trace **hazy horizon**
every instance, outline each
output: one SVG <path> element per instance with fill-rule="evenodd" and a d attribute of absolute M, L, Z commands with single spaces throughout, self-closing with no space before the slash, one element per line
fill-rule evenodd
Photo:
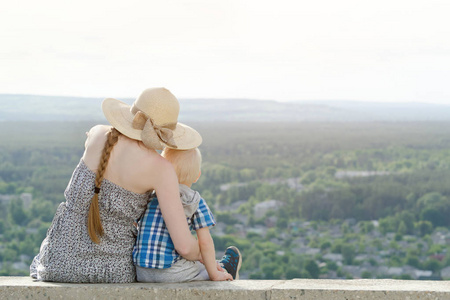
<path fill-rule="evenodd" d="M 180 122 L 212 121 L 229 122 L 363 122 L 416 122 L 450 121 L 450 105 L 425 103 L 359 102 L 345 101 L 306 101 L 290 102 L 268 101 L 253 99 L 236 99 L 224 98 L 218 99 L 198 98 L 180 99 L 180 113 L 179 118 Z M 26 95 L 0 94 L 0 121 L 50 121 L 105 120 L 100 106 L 104 98 L 97 97 L 85 98 L 77 97 Z M 135 100 L 132 98 L 119 98 L 122 101 L 130 104 Z"/>
<path fill-rule="evenodd" d="M 396 101 L 370 100 L 372 101 L 353 99 L 324 99 L 284 100 L 253 98 L 241 98 L 219 97 L 189 97 L 181 98 L 177 97 L 180 101 L 201 100 L 224 101 L 222 100 L 237 101 L 241 100 L 246 101 L 261 101 L 283 103 L 291 103 L 314 104 L 328 104 L 339 103 L 372 104 L 383 104 L 394 105 L 398 104 L 402 105 L 413 104 L 437 105 L 450 106 L 450 102 L 413 101 L 402 101 L 394 102 Z M 0 93 L 0 96 L 28 96 L 45 97 L 87 99 L 105 99 L 111 96 L 106 96 L 102 97 L 98 96 L 90 96 L 88 95 L 84 96 L 66 95 L 36 94 L 14 93 Z M 134 101 L 135 97 L 128 96 L 126 97 L 112 97 L 118 100 L 127 102 Z"/>

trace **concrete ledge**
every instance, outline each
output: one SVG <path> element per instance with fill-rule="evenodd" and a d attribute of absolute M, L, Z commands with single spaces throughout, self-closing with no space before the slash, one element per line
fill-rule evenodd
<path fill-rule="evenodd" d="M 431 299 L 435 300 L 450 299 L 450 281 L 413 281 L 391 280 L 315 280 L 305 279 L 283 280 L 245 280 L 229 282 L 197 282 L 178 284 L 133 283 L 129 284 L 72 284 L 35 281 L 27 277 L 0 277 L 0 299 L 134 299 L 174 299 L 178 300 L 187 299 L 222 299 L 226 300 L 259 299 L 275 300 L 280 299 L 384 299 Z"/>

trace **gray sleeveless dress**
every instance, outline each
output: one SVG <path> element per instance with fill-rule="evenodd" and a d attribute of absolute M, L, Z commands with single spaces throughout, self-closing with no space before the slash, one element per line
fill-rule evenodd
<path fill-rule="evenodd" d="M 36 279 L 47 281 L 82 283 L 123 283 L 135 281 L 135 269 L 132 259 L 132 253 L 137 233 L 133 222 L 141 217 L 146 208 L 151 193 L 141 194 L 133 193 L 105 179 L 102 181 L 99 197 L 100 214 L 104 231 L 100 244 L 95 244 L 90 240 L 87 230 L 87 218 L 90 202 L 94 194 L 95 173 L 88 168 L 82 159 L 73 173 L 70 181 L 64 193 L 66 201 L 60 204 L 50 227 L 40 249 L 40 253 L 35 257 L 30 267 L 30 276 Z"/>

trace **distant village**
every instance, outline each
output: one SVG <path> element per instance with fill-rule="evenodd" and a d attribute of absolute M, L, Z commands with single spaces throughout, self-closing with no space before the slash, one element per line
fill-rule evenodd
<path fill-rule="evenodd" d="M 424 238 L 413 235 L 405 235 L 398 241 L 395 233 L 388 233 L 384 235 L 378 230 L 378 220 L 371 221 L 374 230 L 363 233 L 359 222 L 353 219 L 346 219 L 337 223 L 298 221 L 289 223 L 287 230 L 280 231 L 276 236 L 271 236 L 268 240 L 279 247 L 276 255 L 283 255 L 289 253 L 314 259 L 319 267 L 328 269 L 326 273 L 321 273 L 320 278 L 334 279 L 341 278 L 394 278 L 428 280 L 450 279 L 450 265 L 437 272 L 432 270 L 422 269 L 409 265 L 395 266 L 390 266 L 390 257 L 395 256 L 404 256 L 408 250 L 420 248 L 421 255 L 417 259 L 422 262 L 430 258 L 440 261 L 444 260 L 446 256 L 446 246 L 450 244 L 450 232 L 444 228 L 435 230 L 432 234 Z M 241 238 L 246 238 L 249 233 L 256 234 L 264 238 L 271 228 L 275 228 L 278 220 L 276 216 L 266 216 L 268 212 L 275 211 L 281 208 L 285 204 L 278 200 L 271 200 L 258 203 L 252 208 L 255 219 L 264 219 L 264 224 L 248 225 L 248 215 L 238 213 L 239 206 L 247 202 L 243 200 L 235 202 L 229 206 L 215 207 L 219 212 L 230 212 L 238 222 L 231 224 L 220 222 L 211 230 L 212 234 L 219 237 L 230 233 L 230 225 L 232 229 L 232 235 Z M 335 241 L 341 239 L 348 232 L 354 234 L 355 238 L 352 242 L 356 249 L 353 255 L 351 264 L 346 263 L 346 259 L 342 253 L 336 253 L 332 252 L 332 246 Z M 32 201 L 32 194 L 24 193 L 18 196 L 14 195 L 0 195 L 0 203 L 7 205 L 16 199 L 21 199 L 25 209 L 30 208 Z M 32 256 L 20 254 L 17 261 L 11 262 L 11 268 L 27 273 Z M 295 177 L 283 181 L 291 187 L 298 190 L 302 188 Z M 443 252 L 429 253 L 431 245 L 442 245 Z M 314 242 L 315 239 L 325 238 L 329 241 L 329 245 L 325 247 Z M 26 228 L 26 234 L 35 234 L 38 228 Z M 231 185 L 222 185 L 221 189 L 226 191 Z M 243 271 L 241 278 L 248 278 L 249 274 Z M 360 246 L 360 239 L 363 235 L 364 245 Z M 280 181 L 275 181 L 271 184 L 278 184 Z M 0 252 L 4 246 L 0 243 Z M 286 240 L 290 246 L 286 248 Z M 0 270 L 4 264 L 0 262 Z M 4 235 L 0 233 L 0 239 Z"/>
<path fill-rule="evenodd" d="M 331 222 L 319 222 L 299 221 L 290 223 L 287 230 L 279 232 L 276 237 L 271 237 L 270 242 L 279 246 L 278 255 L 283 255 L 288 252 L 314 259 L 319 267 L 323 268 L 331 265 L 340 271 L 328 269 L 327 273 L 321 273 L 320 278 L 326 279 L 365 278 L 390 278 L 424 280 L 435 280 L 450 279 L 450 265 L 438 271 L 420 269 L 410 265 L 390 266 L 390 257 L 395 256 L 405 256 L 409 249 L 417 250 L 419 248 L 421 255 L 417 258 L 421 263 L 431 258 L 441 262 L 446 258 L 446 248 L 450 243 L 450 231 L 445 228 L 438 228 L 430 235 L 424 238 L 413 235 L 403 235 L 400 241 L 394 232 L 389 232 L 384 235 L 378 230 L 379 224 L 378 220 L 369 221 L 373 226 L 373 230 L 362 233 L 361 224 L 354 219 L 347 219 L 335 224 Z M 281 201 L 274 199 L 258 203 L 253 208 L 254 218 L 264 218 L 264 225 L 259 224 L 252 226 L 248 225 L 248 216 L 238 213 L 238 208 L 247 201 L 238 201 L 229 206 L 215 207 L 218 211 L 230 213 L 239 222 L 231 225 L 219 222 L 211 232 L 216 236 L 222 236 L 229 232 L 229 226 L 234 227 L 233 234 L 244 239 L 250 232 L 265 237 L 271 228 L 275 228 L 278 220 L 276 216 L 265 216 L 269 212 L 278 210 L 285 204 Z M 343 253 L 333 253 L 331 245 L 337 240 L 342 239 L 347 232 L 354 234 L 356 238 L 349 244 L 354 244 L 356 249 L 351 264 L 346 264 Z M 290 178 L 289 179 L 271 180 L 270 184 L 285 183 L 292 189 L 301 190 L 302 186 L 298 182 L 298 178 Z M 370 176 L 374 174 L 358 172 L 342 172 L 335 175 L 341 177 L 364 176 Z M 315 245 L 312 241 L 317 238 L 325 238 L 330 242 L 330 246 L 325 248 Z M 432 244 L 442 246 L 442 252 L 428 253 Z M 229 189 L 232 185 L 228 184 L 220 186 L 222 191 Z M 364 247 L 359 247 L 361 235 L 364 240 Z M 287 240 L 291 240 L 289 248 L 285 247 Z M 249 274 L 241 274 L 243 279 Z"/>

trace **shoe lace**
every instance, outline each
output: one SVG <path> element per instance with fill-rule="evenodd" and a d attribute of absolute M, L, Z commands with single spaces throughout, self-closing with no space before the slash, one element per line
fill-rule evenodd
<path fill-rule="evenodd" d="M 221 261 L 224 263 L 230 263 L 231 255 L 227 254 L 223 256 Z"/>
<path fill-rule="evenodd" d="M 233 268 L 236 268 L 237 264 L 237 260 L 232 258 L 235 258 L 233 257 L 233 253 L 228 253 L 224 255 L 222 259 L 222 263 L 226 263 L 230 264 Z"/>

